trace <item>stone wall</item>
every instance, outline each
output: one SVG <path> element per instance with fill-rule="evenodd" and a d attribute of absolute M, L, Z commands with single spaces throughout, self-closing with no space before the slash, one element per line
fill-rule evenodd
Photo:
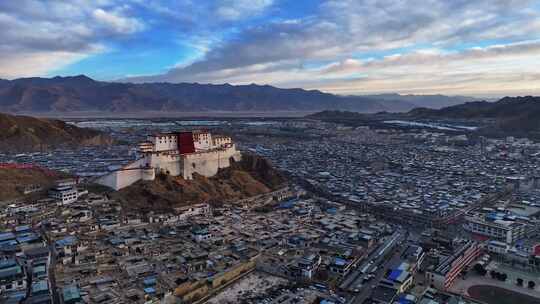
<path fill-rule="evenodd" d="M 148 156 L 148 164 L 151 164 L 155 168 L 157 172 L 160 172 L 168 174 L 172 176 L 178 176 L 182 174 L 181 155 L 162 154 L 156 155 L 158 154 L 152 154 Z"/>
<path fill-rule="evenodd" d="M 130 185 L 142 179 L 143 175 L 142 170 L 139 168 L 146 163 L 146 159 L 140 159 L 126 166 L 119 170 L 110 173 L 97 179 L 96 181 L 97 183 L 111 188 L 117 190 L 121 189 Z"/>
<path fill-rule="evenodd" d="M 183 156 L 183 171 L 182 175 L 184 179 L 192 179 L 193 173 L 197 173 L 207 177 L 215 176 L 220 168 L 226 168 L 230 166 L 230 158 L 232 157 L 237 161 L 241 161 L 241 155 L 239 151 L 238 152 L 233 144 L 230 148 L 222 150 L 218 150 L 202 153 L 196 153 Z"/>

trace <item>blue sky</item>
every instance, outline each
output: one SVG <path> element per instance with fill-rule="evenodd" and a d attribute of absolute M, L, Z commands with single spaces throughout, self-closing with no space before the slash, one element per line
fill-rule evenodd
<path fill-rule="evenodd" d="M 364 94 L 392 92 L 422 94 L 436 93 L 490 96 L 540 94 L 540 0 L 401 0 L 210 0 L 206 1 L 184 0 L 155 1 L 135 0 L 95 0 L 49 1 L 22 0 L 0 2 L 0 40 L 0 77 L 11 79 L 21 77 L 85 74 L 99 80 L 142 82 L 158 81 L 244 84 L 253 83 L 321 90 L 341 94 Z"/>

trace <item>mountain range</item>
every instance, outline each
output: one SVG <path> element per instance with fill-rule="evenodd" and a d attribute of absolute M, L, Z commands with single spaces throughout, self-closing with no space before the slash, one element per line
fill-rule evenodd
<path fill-rule="evenodd" d="M 0 111 L 15 113 L 23 112 L 28 113 L 101 111 L 118 113 L 127 112 L 131 113 L 149 111 L 176 112 L 245 111 L 301 111 L 312 112 L 324 110 L 345 110 L 369 113 L 384 111 L 391 112 L 405 112 L 417 107 L 439 108 L 443 106 L 459 104 L 473 99 L 461 96 L 425 95 L 404 95 L 392 94 L 357 96 L 344 96 L 327 93 L 316 90 L 292 89 L 282 89 L 267 85 L 235 85 L 225 84 L 219 85 L 191 83 L 143 83 L 139 84 L 129 83 L 96 81 L 84 75 L 79 76 L 44 78 L 35 77 L 10 80 L 0 80 Z"/>
<path fill-rule="evenodd" d="M 531 136 L 536 138 L 540 137 L 540 97 L 528 96 L 522 97 L 506 97 L 494 102 L 483 101 L 467 102 L 462 104 L 446 107 L 440 109 L 416 108 L 406 113 L 389 113 L 363 114 L 355 112 L 341 111 L 325 111 L 309 115 L 308 118 L 356 125 L 394 119 L 418 121 L 421 120 L 452 120 L 469 122 L 473 125 L 477 125 L 481 126 L 480 130 L 482 134 L 499 136 L 500 135 Z"/>
<path fill-rule="evenodd" d="M 499 131 L 517 135 L 532 132 L 536 133 L 540 132 L 540 97 L 528 96 L 522 97 L 505 97 L 496 102 L 488 102 L 484 101 L 472 102 L 436 110 L 424 108 L 418 108 L 413 110 L 408 113 L 409 116 L 417 118 L 436 118 L 478 120 L 490 120 L 494 122 L 490 128 L 492 132 Z"/>

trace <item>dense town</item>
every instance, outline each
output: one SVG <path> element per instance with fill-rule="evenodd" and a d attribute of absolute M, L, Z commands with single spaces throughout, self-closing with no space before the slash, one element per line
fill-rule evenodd
<path fill-rule="evenodd" d="M 0 154 L 0 164 L 33 166 L 72 173 L 77 178 L 58 178 L 52 187 L 45 189 L 40 185 L 21 185 L 23 194 L 20 198 L 2 202 L 0 214 L 0 298 L 6 303 L 290 303 L 402 303 L 406 304 L 485 303 L 486 288 L 512 289 L 523 296 L 521 303 L 540 303 L 540 249 L 540 144 L 524 138 L 487 138 L 414 126 L 391 128 L 355 127 L 302 119 L 281 120 L 137 121 L 77 121 L 72 123 L 102 130 L 123 141 L 111 147 L 70 149 L 19 154 Z M 92 180 L 137 159 L 139 155 L 135 144 L 153 131 L 168 132 L 180 128 L 188 129 L 208 128 L 232 136 L 242 153 L 260 154 L 288 176 L 288 183 L 278 190 L 254 197 L 218 204 L 203 203 L 177 208 L 172 212 L 139 213 L 124 206 L 101 189 L 91 185 Z"/>

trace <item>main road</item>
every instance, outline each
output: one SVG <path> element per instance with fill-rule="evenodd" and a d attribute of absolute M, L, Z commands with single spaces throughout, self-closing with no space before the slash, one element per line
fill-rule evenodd
<path fill-rule="evenodd" d="M 370 295 L 372 290 L 384 276 L 389 267 L 396 265 L 399 263 L 402 250 L 406 243 L 408 233 L 402 230 L 398 230 L 383 243 L 376 248 L 361 265 L 350 273 L 344 280 L 340 289 L 350 292 L 356 293 L 347 303 L 363 303 Z M 365 276 L 375 269 L 372 279 L 364 280 Z M 358 293 L 354 291 L 358 289 Z"/>

